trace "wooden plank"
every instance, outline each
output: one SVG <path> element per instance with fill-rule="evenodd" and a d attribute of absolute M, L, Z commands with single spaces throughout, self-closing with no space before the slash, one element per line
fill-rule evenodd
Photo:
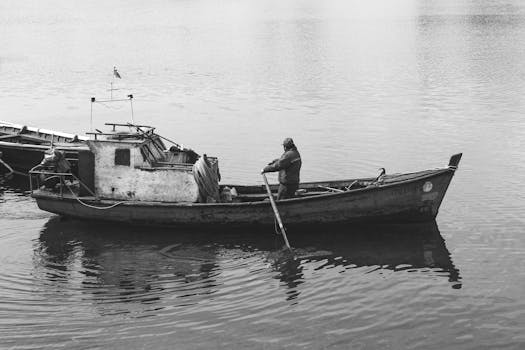
<path fill-rule="evenodd" d="M 37 137 L 25 134 L 20 134 L 19 136 L 21 140 L 28 141 L 37 144 L 51 144 L 51 140 L 49 139 L 50 140 L 41 137 Z"/>
<path fill-rule="evenodd" d="M 2 135 L 4 136 L 0 136 L 0 140 L 4 140 L 13 139 L 19 138 L 19 135 Z"/>
<path fill-rule="evenodd" d="M 326 186 L 318 185 L 318 187 L 324 189 L 335 192 L 346 192 L 343 190 L 331 187 Z"/>

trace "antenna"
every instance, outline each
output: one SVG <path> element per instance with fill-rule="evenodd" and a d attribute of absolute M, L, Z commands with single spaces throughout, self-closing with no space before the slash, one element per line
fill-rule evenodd
<path fill-rule="evenodd" d="M 110 90 L 109 88 L 111 100 L 113 100 L 113 92 L 114 90 L 118 90 L 120 89 L 113 88 L 113 83 L 115 79 L 116 78 L 121 79 L 121 76 L 117 70 L 116 66 L 114 66 L 113 73 L 113 78 L 110 84 Z"/>
<path fill-rule="evenodd" d="M 132 122 L 134 125 L 134 119 L 133 102 L 133 94 L 130 94 L 126 96 L 129 98 L 131 109 L 131 116 Z"/>
<path fill-rule="evenodd" d="M 91 97 L 91 105 L 90 122 L 90 130 L 92 133 L 93 129 L 93 102 L 94 104 L 96 100 L 95 97 Z"/>
<path fill-rule="evenodd" d="M 113 91 L 116 91 L 121 89 L 115 88 L 113 86 L 114 83 L 112 82 L 110 82 L 110 89 L 106 90 L 109 91 L 110 91 L 110 99 L 113 100 Z"/>
<path fill-rule="evenodd" d="M 104 104 L 104 103 L 117 102 L 129 101 L 130 102 L 131 110 L 131 119 L 133 124 L 134 124 L 134 120 L 133 101 L 133 94 L 129 94 L 126 99 L 120 99 L 100 100 L 96 100 L 96 98 L 95 97 L 91 97 L 91 104 L 90 121 L 90 125 L 91 133 L 93 130 L 93 104 L 97 103 Z"/>

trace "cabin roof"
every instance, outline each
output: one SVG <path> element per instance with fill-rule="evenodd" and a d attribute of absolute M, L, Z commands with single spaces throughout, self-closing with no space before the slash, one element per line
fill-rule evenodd
<path fill-rule="evenodd" d="M 151 140 L 147 139 L 100 139 L 96 138 L 98 139 L 91 139 L 87 142 L 96 143 L 103 143 L 124 144 L 132 144 L 139 145 L 145 143 L 152 142 Z"/>
<path fill-rule="evenodd" d="M 160 137 L 154 133 L 155 128 L 147 125 L 140 125 L 128 123 L 124 124 L 116 123 L 105 123 L 105 125 L 110 126 L 111 130 L 107 132 L 103 132 L 97 129 L 95 132 L 87 132 L 86 135 L 90 136 L 90 141 L 101 142 L 124 143 L 136 144 L 140 144 Z"/>

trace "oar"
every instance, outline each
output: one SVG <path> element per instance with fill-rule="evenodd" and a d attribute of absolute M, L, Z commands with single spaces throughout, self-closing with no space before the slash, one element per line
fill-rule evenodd
<path fill-rule="evenodd" d="M 291 251 L 291 248 L 288 241 L 284 227 L 282 222 L 275 202 L 268 183 L 265 173 L 262 173 L 262 175 L 268 195 L 269 198 L 274 212 L 275 217 L 277 220 L 287 248 Z"/>

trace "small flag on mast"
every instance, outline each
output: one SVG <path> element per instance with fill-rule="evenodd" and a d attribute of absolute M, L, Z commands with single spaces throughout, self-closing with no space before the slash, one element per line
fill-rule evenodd
<path fill-rule="evenodd" d="M 115 77 L 119 79 L 121 79 L 121 77 L 119 73 L 116 68 L 116 66 L 114 66 L 114 68 L 113 72 Z"/>

